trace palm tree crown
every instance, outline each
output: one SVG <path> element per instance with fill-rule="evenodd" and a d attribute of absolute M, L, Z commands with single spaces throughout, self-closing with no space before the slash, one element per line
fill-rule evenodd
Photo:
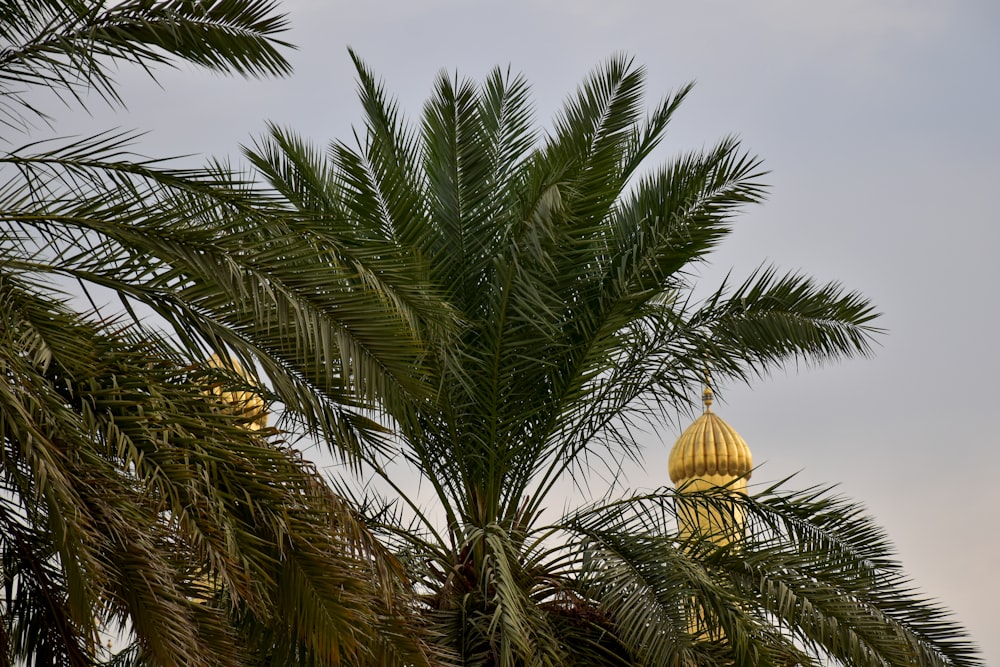
<path fill-rule="evenodd" d="M 748 380 L 792 360 L 823 361 L 869 354 L 877 314 L 867 300 L 838 286 L 764 266 L 744 281 L 694 300 L 691 268 L 727 236 L 739 209 L 763 197 L 762 164 L 731 137 L 651 169 L 644 164 L 691 87 L 686 85 L 644 113 L 644 72 L 625 57 L 614 57 L 591 75 L 568 101 L 549 132 L 535 130 L 525 79 L 496 69 L 480 85 L 441 74 L 416 126 L 408 125 L 369 69 L 355 56 L 365 127 L 357 146 L 335 141 L 325 155 L 291 132 L 275 127 L 246 154 L 285 202 L 286 217 L 338 250 L 300 259 L 300 296 L 342 293 L 344 266 L 363 267 L 377 284 L 397 286 L 384 292 L 384 302 L 404 306 L 402 320 L 423 347 L 413 361 L 422 391 L 379 394 L 380 406 L 398 437 L 398 451 L 435 493 L 445 520 L 439 526 L 412 500 L 408 512 L 368 497 L 371 519 L 407 563 L 427 626 L 462 664 L 726 664 L 975 665 L 974 652 L 939 609 L 909 592 L 883 538 L 855 506 L 819 491 L 797 495 L 771 489 L 749 499 L 711 492 L 689 502 L 715 503 L 747 517 L 748 538 L 729 546 L 683 538 L 676 530 L 674 494 L 668 490 L 581 508 L 552 521 L 544 512 L 558 479 L 584 473 L 592 461 L 640 456 L 630 427 L 669 417 L 684 408 L 707 367 L 720 379 Z M 692 613 L 700 613 L 702 630 L 692 631 Z"/>

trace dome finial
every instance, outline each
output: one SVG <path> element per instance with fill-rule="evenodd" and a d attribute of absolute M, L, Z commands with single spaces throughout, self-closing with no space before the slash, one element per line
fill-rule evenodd
<path fill-rule="evenodd" d="M 711 375 L 706 365 L 705 372 L 704 383 L 705 387 L 703 393 L 703 402 L 705 406 L 705 412 L 711 412 L 711 408 L 714 398 L 714 393 L 711 387 Z"/>

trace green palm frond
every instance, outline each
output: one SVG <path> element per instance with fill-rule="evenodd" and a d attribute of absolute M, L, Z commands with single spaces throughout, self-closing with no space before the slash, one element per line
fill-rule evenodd
<path fill-rule="evenodd" d="M 423 196 L 424 190 L 415 135 L 407 129 L 395 102 L 387 97 L 383 87 L 357 55 L 349 51 L 358 76 L 358 93 L 365 119 L 366 142 L 358 147 L 363 156 L 337 141 L 330 146 L 330 155 L 345 180 L 354 185 L 344 195 L 352 221 L 362 225 L 368 224 L 384 238 L 396 240 L 414 248 L 423 247 L 427 209 Z M 378 210 L 377 216 L 367 215 Z"/>
<path fill-rule="evenodd" d="M 276 37 L 287 28 L 284 17 L 275 13 L 275 4 L 268 0 L 213 0 L 209 2 L 130 0 L 114 3 L 73 0 L 3 0 L 0 9 L 0 85 L 4 101 L 0 106 L 1 122 L 11 127 L 24 126 L 26 114 L 46 115 L 24 96 L 25 87 L 44 86 L 59 94 L 68 94 L 74 103 L 84 105 L 86 92 L 93 89 L 107 102 L 121 103 L 113 79 L 115 61 L 135 64 L 151 72 L 153 65 L 172 65 L 180 59 L 214 70 L 252 76 L 286 74 L 291 70 L 280 50 L 291 46 Z"/>
<path fill-rule="evenodd" d="M 276 208 L 269 198 L 217 171 L 182 171 L 159 168 L 155 163 L 122 160 L 128 137 L 113 135 L 51 147 L 42 154 L 8 156 L 7 163 L 17 168 L 4 185 L 11 207 L 3 212 L 12 237 L 25 239 L 11 263 L 26 271 L 66 275 L 87 284 L 113 289 L 122 297 L 155 310 L 192 346 L 234 350 L 247 365 L 259 360 L 294 416 L 347 451 L 359 451 L 357 432 L 378 433 L 375 424 L 352 409 L 361 400 L 392 391 L 422 392 L 413 363 L 420 350 L 416 341 L 402 346 L 400 332 L 427 310 L 426 297 L 392 268 L 399 263 L 387 252 L 380 257 L 351 249 L 351 237 L 312 233 L 313 244 L 301 245 L 308 224 Z M 322 269 L 309 262 L 319 250 L 332 260 Z M 268 220 L 265 236 L 247 220 Z M 343 384 L 346 377 L 368 377 L 369 383 Z"/>
<path fill-rule="evenodd" d="M 823 664 L 825 658 L 846 665 L 980 665 L 961 628 L 949 620 L 945 611 L 913 590 L 883 533 L 860 507 L 820 487 L 792 493 L 774 485 L 749 498 L 723 490 L 679 494 L 669 491 L 630 498 L 573 512 L 562 525 L 582 538 L 579 564 L 587 574 L 589 598 L 621 615 L 621 630 L 640 633 L 641 639 L 621 637 L 623 644 L 645 650 L 660 647 L 653 665 L 674 659 L 668 651 L 700 650 L 699 644 L 714 638 L 725 639 L 729 649 L 754 664 Z M 745 522 L 745 535 L 723 545 L 702 536 L 680 537 L 676 528 L 678 513 L 700 505 Z"/>
<path fill-rule="evenodd" d="M 241 664 L 250 644 L 225 611 L 202 602 L 222 594 L 259 626 L 297 637 L 297 644 L 324 661 L 363 650 L 361 637 L 391 645 L 413 665 L 422 653 L 416 641 L 404 642 L 395 609 L 400 569 L 377 571 L 390 559 L 321 481 L 290 451 L 270 444 L 243 426 L 243 417 L 206 398 L 206 375 L 178 365 L 179 355 L 121 329 L 112 337 L 19 285 L 15 277 L 0 282 L 4 304 L 4 383 L 0 385 L 4 497 L 21 497 L 23 506 L 4 505 L 3 573 L 10 583 L 3 619 L 12 637 L 11 656 L 73 655 L 93 643 L 96 628 L 122 626 L 136 637 L 140 652 L 155 664 L 176 664 L 183 655 L 188 664 Z M 19 351 L 24 332 L 31 332 L 29 354 Z M 380 639 L 380 627 L 393 629 L 392 639 Z"/>
<path fill-rule="evenodd" d="M 632 145 L 640 124 L 643 107 L 644 70 L 640 67 L 634 67 L 631 58 L 621 54 L 610 58 L 604 66 L 595 70 L 579 88 L 575 97 L 569 99 L 555 121 L 553 134 L 541 154 L 547 170 L 556 175 L 562 190 L 565 220 L 585 231 L 589 228 L 596 230 L 627 184 L 632 171 L 621 168 L 630 162 L 627 151 Z"/>
<path fill-rule="evenodd" d="M 841 356 L 845 349 L 856 350 L 859 355 L 867 356 L 871 353 L 872 335 L 883 331 L 872 324 L 878 314 L 868 301 L 856 292 L 849 292 L 837 283 L 818 284 L 814 279 L 794 273 L 779 276 L 772 266 L 757 271 L 731 293 L 725 285 L 708 299 L 692 319 L 706 324 L 711 333 L 711 344 L 715 347 L 706 355 L 722 371 L 742 378 L 752 372 L 760 374 L 777 361 L 790 358 L 803 361 L 819 362 Z M 739 350 L 743 358 L 735 364 L 733 350 Z"/>

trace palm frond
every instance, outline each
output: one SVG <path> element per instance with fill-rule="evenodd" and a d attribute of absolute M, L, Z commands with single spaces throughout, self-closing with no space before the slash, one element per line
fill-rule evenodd
<path fill-rule="evenodd" d="M 974 649 L 942 609 L 912 590 L 884 535 L 862 508 L 819 487 L 794 493 L 773 485 L 750 498 L 723 489 L 677 494 L 668 490 L 574 511 L 562 526 L 585 537 L 580 563 L 593 571 L 593 589 L 610 596 L 606 603 L 633 613 L 622 627 L 640 633 L 674 626 L 676 637 L 646 636 L 635 645 L 645 649 L 662 641 L 663 650 L 679 650 L 715 637 L 755 664 L 818 664 L 824 655 L 846 665 L 920 664 L 939 665 L 977 665 Z M 744 522 L 745 535 L 721 544 L 716 537 L 694 534 L 686 538 L 677 532 L 678 514 L 700 506 Z M 623 571 L 630 582 L 609 581 L 599 573 Z M 651 620 L 653 614 L 671 614 L 672 623 Z M 662 605 L 651 604 L 661 594 Z"/>
<path fill-rule="evenodd" d="M 136 64 L 150 72 L 155 65 L 171 65 L 180 59 L 216 71 L 252 76 L 286 74 L 291 70 L 281 51 L 291 46 L 276 37 L 287 27 L 284 17 L 275 13 L 275 4 L 269 0 L 214 0 L 205 3 L 186 0 L 165 0 L 158 2 L 131 0 L 111 4 L 78 0 L 4 0 L 0 6 L 0 48 L 0 88 L 3 92 L 2 123 L 15 128 L 26 122 L 25 113 L 45 115 L 26 98 L 23 87 L 44 86 L 84 107 L 86 91 L 93 90 L 110 103 L 122 103 L 114 84 L 112 62 Z"/>
<path fill-rule="evenodd" d="M 711 333 L 713 349 L 706 355 L 721 371 L 745 378 L 749 373 L 760 374 L 767 368 L 788 360 L 816 362 L 871 354 L 873 336 L 883 330 L 871 324 L 879 315 L 868 300 L 856 292 L 849 292 L 837 283 L 818 284 L 815 280 L 792 272 L 780 277 L 774 267 L 764 267 L 753 274 L 732 292 L 724 284 L 692 317 L 693 321 L 706 323 Z"/>

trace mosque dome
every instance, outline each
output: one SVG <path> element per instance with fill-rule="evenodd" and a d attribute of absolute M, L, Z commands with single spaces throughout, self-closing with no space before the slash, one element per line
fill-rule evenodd
<path fill-rule="evenodd" d="M 696 479 L 715 485 L 723 486 L 741 478 L 740 486 L 745 488 L 745 481 L 749 478 L 753 465 L 750 449 L 741 436 L 723 420 L 711 411 L 713 396 L 711 389 L 707 387 L 704 394 L 705 412 L 681 434 L 670 453 L 668 465 L 669 476 L 674 484 L 679 486 Z"/>
<path fill-rule="evenodd" d="M 265 401 L 258 393 L 245 390 L 226 390 L 219 386 L 214 386 L 210 389 L 210 393 L 218 397 L 238 414 L 248 419 L 247 427 L 253 430 L 258 430 L 266 428 L 268 419 L 267 407 Z M 257 380 L 253 373 L 245 369 L 233 357 L 226 361 L 214 354 L 208 361 L 208 365 L 215 368 L 225 369 L 230 368 L 250 385 L 256 384 Z"/>

